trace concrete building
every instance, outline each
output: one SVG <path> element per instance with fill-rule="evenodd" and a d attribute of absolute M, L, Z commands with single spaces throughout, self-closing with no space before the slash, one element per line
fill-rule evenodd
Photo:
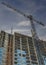
<path fill-rule="evenodd" d="M 12 49 L 13 47 L 12 48 L 13 44 L 12 46 L 13 42 L 12 44 L 13 40 L 12 37 L 13 39 L 13 35 L 7 33 L 3 31 L 1 31 L 0 36 L 0 54 L 1 60 L 0 61 L 1 65 L 12 65 L 12 56 L 13 58 L 12 53 Z"/>
<path fill-rule="evenodd" d="M 18 33 L 10 34 L 3 31 L 1 31 L 0 36 L 0 64 L 3 65 L 39 65 L 39 63 L 37 57 L 37 53 L 33 43 L 32 42 L 32 38 L 28 36 L 21 34 Z M 39 40 L 39 45 L 43 59 L 44 59 L 44 64 L 46 59 L 46 57 L 45 59 L 46 55 L 46 41 Z"/>
<path fill-rule="evenodd" d="M 39 63 L 37 57 L 37 53 L 33 43 L 32 42 L 32 38 L 28 36 L 22 35 L 23 34 L 14 33 L 13 46 L 13 65 L 39 65 Z M 43 41 L 39 41 L 39 45 L 41 49 L 42 56 L 46 56 L 46 50 L 44 44 L 44 42 Z M 26 58 L 25 59 L 24 63 L 22 59 L 21 60 L 21 62 L 17 60 L 19 59 L 20 61 L 20 58 Z M 19 62 L 19 63 L 18 64 L 18 62 Z"/>

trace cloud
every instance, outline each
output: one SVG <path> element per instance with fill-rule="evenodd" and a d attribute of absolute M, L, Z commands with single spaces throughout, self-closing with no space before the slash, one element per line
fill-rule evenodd
<path fill-rule="evenodd" d="M 19 33 L 24 35 L 31 36 L 31 34 L 30 30 L 26 29 L 13 29 L 12 34 L 14 34 L 14 32 Z M 3 30 L 6 31 L 7 33 L 11 33 L 11 30 Z"/>
<path fill-rule="evenodd" d="M 46 26 L 43 27 L 42 25 L 42 29 L 46 29 Z"/>
<path fill-rule="evenodd" d="M 24 30 L 20 29 L 13 29 L 13 33 L 11 34 L 14 34 L 14 32 L 18 33 L 29 36 L 33 36 L 32 35 L 30 30 L 22 29 Z M 40 39 L 46 41 L 46 35 L 41 35 L 43 36 L 39 36 Z M 11 30 L 4 30 L 8 33 L 11 33 Z"/>
<path fill-rule="evenodd" d="M 22 21 L 18 23 L 18 26 L 30 26 L 30 21 Z"/>
<path fill-rule="evenodd" d="M 46 41 L 46 35 L 42 36 L 39 36 L 40 39 Z"/>
<path fill-rule="evenodd" d="M 29 30 L 25 29 L 13 29 L 13 31 L 17 31 L 18 33 L 18 31 L 23 32 L 29 32 Z"/>

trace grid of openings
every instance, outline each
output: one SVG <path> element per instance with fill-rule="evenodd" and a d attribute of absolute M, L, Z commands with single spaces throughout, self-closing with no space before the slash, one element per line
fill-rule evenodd
<path fill-rule="evenodd" d="M 17 35 L 16 33 L 15 38 L 15 62 L 13 62 L 17 65 L 21 65 L 23 64 L 18 64 L 19 60 L 18 62 L 18 57 L 20 61 L 20 59 L 23 60 L 20 58 L 24 58 L 22 57 L 26 58 L 26 61 L 22 63 L 26 63 L 25 62 L 27 63 L 23 65 L 30 65 L 32 62 L 32 65 L 38 65 L 38 64 L 36 56 L 34 48 L 32 41 L 33 40 L 29 37 L 24 36 L 22 35 Z M 28 38 L 28 42 L 27 42 L 27 38 Z M 29 49 L 28 47 L 29 45 Z M 28 43 L 28 46 L 27 44 Z M 24 52 L 23 53 L 23 51 L 24 51 Z M 29 54 L 29 52 L 30 52 L 30 53 Z M 26 54 L 23 54 L 24 53 Z M 29 55 L 30 55 L 30 56 L 29 57 Z M 21 60 L 21 62 L 22 62 L 22 61 Z M 30 64 L 30 62 L 31 62 L 31 63 Z"/>
<path fill-rule="evenodd" d="M 1 47 L 4 47 L 5 36 L 5 32 L 3 31 L 1 31 Z"/>
<path fill-rule="evenodd" d="M 19 63 L 17 62 L 19 53 L 18 53 L 20 49 L 20 37 L 19 36 L 15 36 L 15 54 L 14 61 L 15 59 L 14 64 L 17 65 Z"/>
<path fill-rule="evenodd" d="M 1 46 L 1 32 L 0 34 L 0 48 Z"/>
<path fill-rule="evenodd" d="M 36 54 L 34 48 L 32 41 L 32 40 L 29 36 L 28 41 L 29 45 L 30 55 L 32 62 L 33 65 L 38 65 Z"/>
<path fill-rule="evenodd" d="M 22 46 L 22 37 L 20 41 L 20 36 L 15 36 L 15 59 L 14 63 L 17 65 L 26 65 L 26 55 L 25 48 L 23 51 Z"/>
<path fill-rule="evenodd" d="M 46 56 L 46 42 L 40 41 L 39 42 L 40 44 L 39 45 L 43 56 Z"/>
<path fill-rule="evenodd" d="M 12 61 L 13 55 L 12 57 L 13 53 L 13 50 L 12 52 L 13 48 L 13 36 L 10 34 L 8 34 L 8 41 L 7 52 L 7 56 L 6 65 L 12 65 L 13 64 L 12 62 L 13 60 Z"/>
<path fill-rule="evenodd" d="M 15 36 L 15 50 L 20 49 L 20 37 L 19 36 Z"/>
<path fill-rule="evenodd" d="M 29 53 L 28 50 L 27 41 L 27 37 L 23 36 L 22 37 L 22 50 L 26 52 L 26 61 L 27 65 L 30 65 Z M 24 56 L 24 55 L 23 54 L 23 56 Z"/>

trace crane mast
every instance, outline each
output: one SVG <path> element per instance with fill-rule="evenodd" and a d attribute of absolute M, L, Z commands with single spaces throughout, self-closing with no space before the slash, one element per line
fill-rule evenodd
<path fill-rule="evenodd" d="M 34 21 L 39 24 L 43 26 L 44 26 L 44 24 L 34 19 L 33 19 L 32 15 L 30 15 L 28 16 L 23 13 L 17 9 L 12 7 L 12 6 L 9 5 L 3 2 L 2 3 L 2 4 L 14 10 L 15 11 L 16 11 L 30 20 L 31 26 L 32 30 L 31 28 L 32 37 L 32 41 L 36 50 L 37 53 L 38 65 L 44 65 L 44 61 L 42 57 L 42 55 L 40 49 L 39 42 L 39 38 L 36 32 L 35 25 L 34 26 Z"/>
<path fill-rule="evenodd" d="M 30 17 L 31 29 L 32 37 L 32 41 L 36 50 L 38 62 L 38 65 L 44 65 L 44 60 L 43 60 L 42 56 L 39 45 L 39 38 L 36 32 L 35 26 L 33 21 L 33 17 L 31 15 Z"/>

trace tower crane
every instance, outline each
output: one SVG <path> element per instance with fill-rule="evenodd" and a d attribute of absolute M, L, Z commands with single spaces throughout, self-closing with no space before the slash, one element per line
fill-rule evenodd
<path fill-rule="evenodd" d="M 31 28 L 32 37 L 32 41 L 36 49 L 38 62 L 38 65 L 44 65 L 44 61 L 42 57 L 42 55 L 40 49 L 39 42 L 39 38 L 36 32 L 35 26 L 34 23 L 35 22 L 43 26 L 45 26 L 42 22 L 35 20 L 32 15 L 27 15 L 15 8 L 11 6 L 11 5 L 4 2 L 2 2 L 2 4 L 9 8 L 10 8 L 19 13 L 30 20 L 31 26 L 32 30 Z"/>

